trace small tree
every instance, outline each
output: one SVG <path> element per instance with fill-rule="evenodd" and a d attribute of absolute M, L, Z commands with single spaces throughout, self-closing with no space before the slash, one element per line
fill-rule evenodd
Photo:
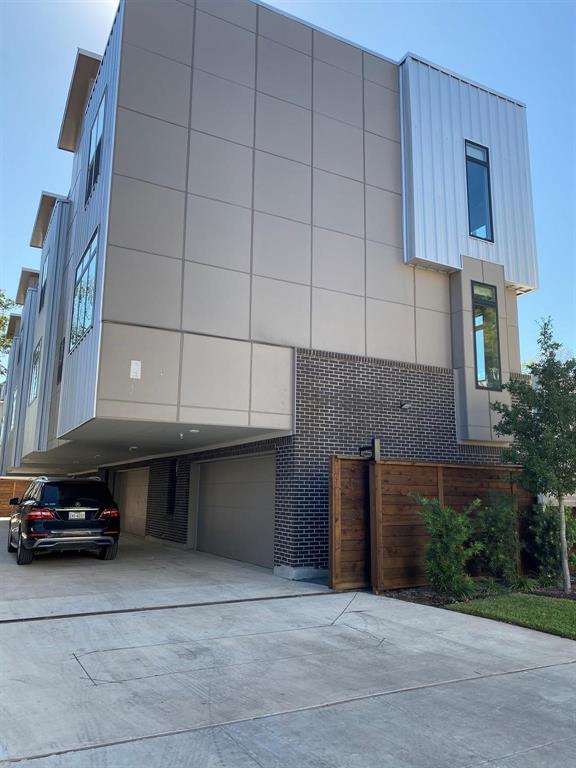
<path fill-rule="evenodd" d="M 9 350 L 11 345 L 11 340 L 6 337 L 6 333 L 8 324 L 8 313 L 14 306 L 14 302 L 7 297 L 4 291 L 0 288 L 0 382 L 5 378 L 7 371 L 6 367 L 3 361 L 5 356 Z"/>
<path fill-rule="evenodd" d="M 541 323 L 538 341 L 539 353 L 538 359 L 527 366 L 533 381 L 518 378 L 512 380 L 503 387 L 512 395 L 512 406 L 497 402 L 491 407 L 502 416 L 496 430 L 498 434 L 512 437 L 512 445 L 504 451 L 504 460 L 523 465 L 522 482 L 530 491 L 554 497 L 558 503 L 559 527 L 562 578 L 565 592 L 570 593 L 571 587 L 564 502 L 566 496 L 576 492 L 576 358 L 561 359 L 560 354 L 561 345 L 554 340 L 552 323 L 549 317 Z"/>
<path fill-rule="evenodd" d="M 429 537 L 425 555 L 425 567 L 427 578 L 434 589 L 441 594 L 449 597 L 460 598 L 469 596 L 474 588 L 474 582 L 465 569 L 470 560 L 481 551 L 481 544 L 471 541 L 474 533 L 473 517 L 481 502 L 476 498 L 462 513 L 447 506 L 443 506 L 437 498 L 429 498 L 412 495 L 421 507 L 420 513 L 422 517 Z"/>

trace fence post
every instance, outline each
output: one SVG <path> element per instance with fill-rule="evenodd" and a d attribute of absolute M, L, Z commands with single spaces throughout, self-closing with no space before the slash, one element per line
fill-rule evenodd
<path fill-rule="evenodd" d="M 382 500 L 381 473 L 382 465 L 375 461 L 370 463 L 369 468 L 370 490 L 370 540 L 371 562 L 371 579 L 373 592 L 378 595 L 382 589 L 382 579 L 380 570 L 380 566 L 384 564 L 383 547 L 383 539 L 384 527 L 382 523 Z"/>
<path fill-rule="evenodd" d="M 329 585 L 332 589 L 336 588 L 336 575 L 340 573 L 341 557 L 341 464 L 340 459 L 336 456 L 332 456 L 330 463 L 329 509 Z"/>
<path fill-rule="evenodd" d="M 444 496 L 444 473 L 442 465 L 437 465 L 437 474 L 438 496 L 438 500 L 441 506 L 444 506 L 445 499 Z"/>

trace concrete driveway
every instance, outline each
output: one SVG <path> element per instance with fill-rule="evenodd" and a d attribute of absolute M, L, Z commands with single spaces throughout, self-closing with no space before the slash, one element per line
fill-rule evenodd
<path fill-rule="evenodd" d="M 131 576 L 128 555 L 112 564 L 75 557 L 39 561 L 24 569 L 3 561 L 1 578 L 10 573 L 10 590 L 17 590 L 28 603 L 28 617 L 19 617 L 16 595 L 4 601 L 0 632 L 0 764 L 17 764 L 22 768 L 127 768 L 145 763 L 148 768 L 405 768 L 473 768 L 550 768 L 573 765 L 576 752 L 576 646 L 574 642 L 473 617 L 359 593 L 334 594 L 315 585 L 297 585 L 276 579 L 267 571 L 156 545 L 135 558 Z M 128 591 L 136 588 L 136 602 L 186 596 L 186 578 L 197 599 L 203 590 L 220 590 L 221 600 L 187 600 L 178 607 L 150 606 L 151 610 L 130 609 Z M 123 612 L 62 616 L 62 599 L 77 607 L 94 606 L 96 587 L 109 590 L 107 599 L 124 601 Z M 67 585 L 71 591 L 63 599 L 56 592 Z M 14 604 L 12 618 L 6 612 L 8 603 Z"/>
<path fill-rule="evenodd" d="M 116 561 L 101 561 L 92 553 L 47 553 L 40 555 L 28 566 L 17 567 L 14 555 L 8 554 L 4 543 L 7 535 L 7 522 L 0 522 L 0 621 L 14 619 L 170 606 L 328 591 L 324 586 L 289 581 L 275 577 L 268 569 L 192 551 L 126 534 L 121 535 L 119 553 Z"/>

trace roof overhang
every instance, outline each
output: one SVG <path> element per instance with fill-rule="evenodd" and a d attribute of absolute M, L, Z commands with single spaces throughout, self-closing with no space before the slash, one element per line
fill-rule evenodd
<path fill-rule="evenodd" d="M 22 268 L 19 282 L 15 300 L 15 303 L 19 305 L 23 305 L 25 301 L 27 292 L 30 287 L 34 287 L 37 285 L 39 276 L 39 271 L 31 268 Z"/>
<path fill-rule="evenodd" d="M 16 314 L 10 314 L 9 317 L 6 332 L 6 338 L 11 339 L 15 337 L 18 333 L 20 326 L 21 316 Z"/>
<path fill-rule="evenodd" d="M 42 248 L 54 207 L 58 200 L 67 201 L 67 197 L 43 191 L 41 194 L 30 242 L 31 247 Z"/>
<path fill-rule="evenodd" d="M 100 55 L 82 49 L 78 49 L 64 113 L 58 143 L 58 148 L 68 151 L 75 152 L 81 128 L 85 108 L 90 92 L 92 83 L 96 77 L 102 59 Z"/>
<path fill-rule="evenodd" d="M 398 63 L 400 65 L 404 64 L 409 59 L 411 59 L 443 73 L 455 79 L 463 82 L 489 94 L 496 96 L 504 100 L 512 103 L 520 107 L 526 108 L 526 104 L 519 100 L 508 96 L 495 90 L 463 76 L 451 70 L 439 65 L 411 52 L 407 52 L 404 56 Z"/>

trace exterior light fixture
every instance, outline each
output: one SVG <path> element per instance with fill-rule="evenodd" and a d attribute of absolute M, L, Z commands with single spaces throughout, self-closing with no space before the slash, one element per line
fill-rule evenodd
<path fill-rule="evenodd" d="M 198 433 L 201 431 L 198 429 L 189 429 L 189 433 Z"/>
<path fill-rule="evenodd" d="M 400 404 L 400 409 L 405 410 L 407 410 L 411 408 L 412 407 L 412 403 L 409 401 L 401 401 Z"/>

